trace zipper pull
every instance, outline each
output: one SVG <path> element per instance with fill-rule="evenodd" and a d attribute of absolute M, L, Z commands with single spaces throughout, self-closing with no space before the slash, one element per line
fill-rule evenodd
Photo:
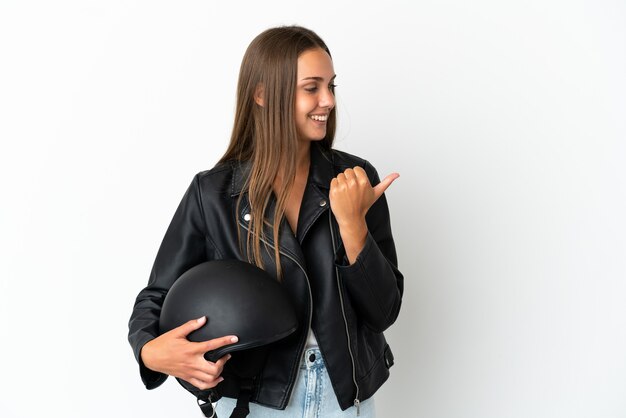
<path fill-rule="evenodd" d="M 355 398 L 354 401 L 354 405 L 356 409 L 356 415 L 359 416 L 360 416 L 360 402 L 358 398 Z"/>

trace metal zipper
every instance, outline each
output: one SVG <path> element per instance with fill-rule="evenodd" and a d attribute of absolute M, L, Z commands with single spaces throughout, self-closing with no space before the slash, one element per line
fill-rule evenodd
<path fill-rule="evenodd" d="M 360 412 L 359 387 L 356 378 L 355 360 L 351 348 L 351 342 L 345 310 L 344 303 L 339 276 L 339 272 L 337 266 L 335 266 L 336 281 L 337 283 L 340 302 L 345 328 L 348 345 L 348 350 L 352 365 L 352 378 L 356 389 L 356 393 L 354 401 L 354 406 L 356 409 L 356 415 L 359 416 Z M 333 247 L 333 253 L 336 254 L 335 237 L 332 221 L 332 214 L 329 209 L 329 226 L 331 234 L 331 239 Z"/>
<path fill-rule="evenodd" d="M 309 317 L 307 331 L 311 329 L 312 317 L 313 309 L 312 292 L 309 279 L 307 274 L 305 270 L 299 262 L 295 258 L 279 249 L 279 253 L 293 261 L 301 270 L 305 276 L 308 289 L 309 301 Z M 303 355 L 306 342 L 306 337 L 304 343 L 301 347 L 299 351 L 300 351 L 298 358 L 301 359 Z M 260 240 L 267 245 L 275 249 L 273 245 L 261 237 L 260 236 Z M 248 227 L 240 221 L 238 221 L 241 227 L 242 227 L 247 231 L 249 231 Z M 295 379 L 291 383 L 292 387 L 294 385 Z"/>

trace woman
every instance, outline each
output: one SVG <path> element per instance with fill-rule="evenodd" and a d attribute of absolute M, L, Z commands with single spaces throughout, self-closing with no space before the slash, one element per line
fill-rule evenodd
<path fill-rule="evenodd" d="M 324 417 L 345 416 L 374 416 L 372 396 L 388 377 L 394 359 L 382 333 L 399 315 L 404 279 L 398 269 L 387 204 L 383 193 L 399 175 L 394 173 L 380 181 L 375 170 L 366 160 L 332 149 L 336 118 L 333 63 L 327 46 L 314 32 L 301 27 L 280 27 L 267 30 L 255 38 L 246 51 L 240 70 L 234 127 L 227 152 L 213 169 L 197 174 L 179 205 L 158 253 L 147 287 L 139 293 L 129 324 L 129 339 L 140 366 L 141 376 L 148 390 L 159 386 L 170 374 L 203 389 L 213 389 L 223 397 L 218 404 L 218 415 L 233 409 L 236 389 L 220 376 L 228 355 L 213 364 L 202 357 L 205 352 L 237 341 L 233 335 L 201 343 L 188 342 L 185 335 L 205 324 L 205 317 L 188 323 L 159 336 L 158 321 L 163 298 L 174 281 L 190 267 L 212 259 L 241 259 L 258 265 L 282 282 L 297 306 L 300 328 L 286 339 L 272 345 L 261 374 L 256 378 L 251 398 L 251 416 L 302 417 L 304 409 Z"/>

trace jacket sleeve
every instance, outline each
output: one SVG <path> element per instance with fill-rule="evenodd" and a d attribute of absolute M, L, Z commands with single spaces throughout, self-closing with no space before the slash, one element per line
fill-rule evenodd
<path fill-rule="evenodd" d="M 336 261 L 341 279 L 359 316 L 369 328 L 376 332 L 382 332 L 394 323 L 398 316 L 402 300 L 403 290 L 403 276 L 397 267 L 397 258 L 394 241 L 392 236 L 390 218 L 387 202 L 384 193 L 372 206 L 366 215 L 366 221 L 368 228 L 368 233 L 364 247 L 353 264 L 349 266 L 342 247 L 336 255 Z M 380 180 L 376 171 L 370 164 L 366 162 L 364 168 L 368 175 L 372 185 L 379 184 Z"/>
<path fill-rule="evenodd" d="M 167 375 L 150 370 L 143 363 L 140 355 L 142 346 L 159 335 L 159 318 L 165 295 L 176 279 L 189 268 L 206 261 L 206 250 L 207 242 L 205 236 L 206 226 L 201 201 L 198 175 L 197 174 L 181 201 L 167 230 L 159 249 L 149 277 L 148 284 L 137 296 L 129 322 L 129 333 L 128 338 L 140 367 L 140 375 L 147 389 L 156 388 L 166 380 Z"/>

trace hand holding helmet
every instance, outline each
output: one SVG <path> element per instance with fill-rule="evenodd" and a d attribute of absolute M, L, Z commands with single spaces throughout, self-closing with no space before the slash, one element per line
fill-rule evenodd
<path fill-rule="evenodd" d="M 207 261 L 188 269 L 171 286 L 164 299 L 159 320 L 160 336 L 144 345 L 141 355 L 145 365 L 151 369 L 175 376 L 183 387 L 197 397 L 199 405 L 205 416 L 215 416 L 212 403 L 221 397 L 214 388 L 224 379 L 220 376 L 223 371 L 230 383 L 238 387 L 238 394 L 230 393 L 233 397 L 238 396 L 238 403 L 232 416 L 244 417 L 243 411 L 247 411 L 255 377 L 260 374 L 271 344 L 291 335 L 298 327 L 296 311 L 285 288 L 264 270 L 247 262 L 232 259 Z M 231 357 L 232 351 L 234 358 L 224 369 L 225 364 Z"/>
<path fill-rule="evenodd" d="M 226 354 L 215 362 L 208 361 L 204 358 L 205 353 L 238 341 L 237 336 L 226 336 L 202 342 L 190 342 L 187 338 L 188 334 L 202 327 L 206 322 L 206 318 L 202 317 L 187 322 L 165 333 L 145 344 L 141 352 L 141 357 L 146 367 L 152 370 L 170 375 L 187 381 L 200 389 L 208 389 L 214 387 L 224 379 L 220 376 L 226 362 L 231 356 Z"/>

